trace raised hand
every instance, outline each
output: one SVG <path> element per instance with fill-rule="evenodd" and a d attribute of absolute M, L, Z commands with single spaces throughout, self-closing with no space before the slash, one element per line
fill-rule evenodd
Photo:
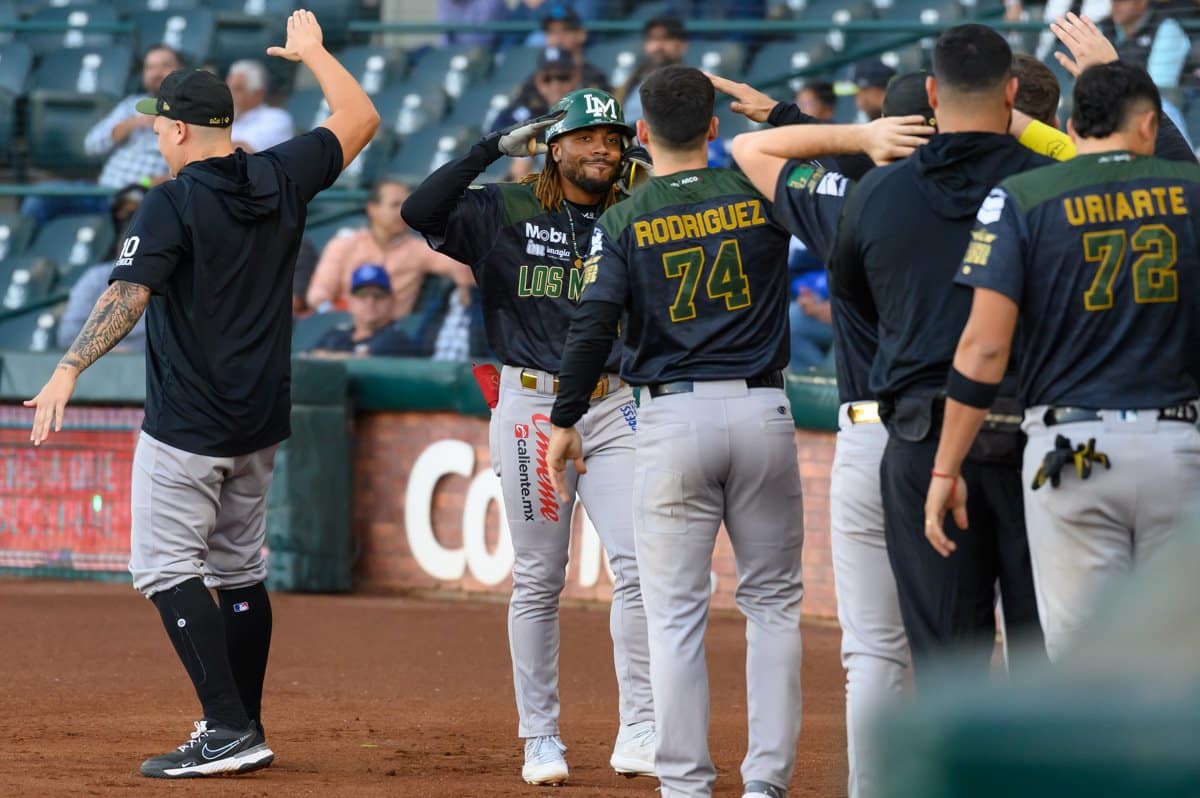
<path fill-rule="evenodd" d="M 313 12 L 301 9 L 292 13 L 287 20 L 287 37 L 283 47 L 274 46 L 267 49 L 267 55 L 295 62 L 302 61 L 308 52 L 323 47 L 323 33 Z"/>
<path fill-rule="evenodd" d="M 899 117 L 882 117 L 865 125 L 863 131 L 864 136 L 862 150 L 877 164 L 884 164 L 905 158 L 918 147 L 926 143 L 929 136 L 936 132 L 935 128 L 929 126 L 925 117 L 918 115 Z"/>
<path fill-rule="evenodd" d="M 539 140 L 542 133 L 566 115 L 565 109 L 542 115 L 510 126 L 496 133 L 499 152 L 510 157 L 528 157 L 547 151 L 547 146 Z"/>
<path fill-rule="evenodd" d="M 1055 20 L 1050 26 L 1053 33 L 1070 50 L 1070 55 L 1060 52 L 1055 53 L 1056 60 L 1073 76 L 1077 77 L 1087 68 L 1099 64 L 1115 62 L 1119 57 L 1115 47 L 1089 18 L 1070 13 Z"/>
<path fill-rule="evenodd" d="M 715 90 L 731 96 L 734 100 L 730 106 L 733 111 L 743 115 L 755 122 L 766 122 L 773 108 L 777 105 L 777 101 L 747 84 L 737 82 L 706 72 L 705 74 L 713 84 Z"/>

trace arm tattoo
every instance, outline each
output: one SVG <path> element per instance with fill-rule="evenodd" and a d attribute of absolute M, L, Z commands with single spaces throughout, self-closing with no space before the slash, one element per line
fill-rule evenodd
<path fill-rule="evenodd" d="M 80 373 L 110 350 L 131 331 L 147 307 L 151 293 L 149 287 L 124 281 L 115 281 L 106 289 L 97 302 L 83 328 L 66 354 L 60 362 L 59 367 L 71 367 Z"/>

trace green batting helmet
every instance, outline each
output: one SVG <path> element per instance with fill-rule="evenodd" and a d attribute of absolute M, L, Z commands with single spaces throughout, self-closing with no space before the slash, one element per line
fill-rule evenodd
<path fill-rule="evenodd" d="M 616 98 L 606 92 L 596 89 L 586 88 L 570 92 L 552 108 L 551 112 L 566 111 L 566 116 L 547 129 L 546 138 L 547 144 L 562 134 L 579 129 L 600 126 L 611 126 L 619 128 L 625 136 L 633 137 L 637 134 L 634 129 L 625 123 L 622 108 Z"/>

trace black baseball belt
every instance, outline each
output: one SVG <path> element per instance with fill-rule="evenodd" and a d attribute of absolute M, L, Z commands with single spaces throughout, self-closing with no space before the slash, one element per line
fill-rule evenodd
<path fill-rule="evenodd" d="M 652 384 L 646 387 L 653 398 L 674 394 L 689 393 L 694 391 L 696 382 L 688 380 L 683 380 L 664 383 Z M 782 372 L 777 371 L 744 379 L 748 389 L 759 388 L 772 388 L 783 389 L 785 384 Z"/>
<path fill-rule="evenodd" d="M 1068 407 L 1051 407 L 1044 413 L 1043 421 L 1046 427 L 1050 427 L 1063 424 L 1093 421 L 1102 420 L 1102 413 L 1109 415 L 1116 414 L 1117 419 L 1133 421 L 1140 416 L 1149 416 L 1154 413 L 1159 421 L 1176 421 L 1192 424 L 1197 424 L 1198 416 L 1195 404 L 1188 402 L 1169 407 L 1134 410 L 1119 410 L 1105 411 Z"/>

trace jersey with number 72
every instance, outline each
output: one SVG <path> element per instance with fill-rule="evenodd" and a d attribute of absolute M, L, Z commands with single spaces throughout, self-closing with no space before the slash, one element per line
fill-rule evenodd
<path fill-rule="evenodd" d="M 585 264 L 581 302 L 606 301 L 626 307 L 622 376 L 632 384 L 639 385 L 680 380 L 718 380 L 750 377 L 785 368 L 789 359 L 788 328 L 787 233 L 771 219 L 769 202 L 741 175 L 730 170 L 702 168 L 653 178 L 638 188 L 631 198 L 605 211 L 594 230 L 590 256 Z"/>
<path fill-rule="evenodd" d="M 956 283 L 997 291 L 1019 305 L 1017 348 L 1022 396 L 1028 406 L 1047 405 L 1103 409 L 1167 407 L 1197 397 L 1198 333 L 1200 322 L 1200 166 L 1117 152 L 1089 155 L 1008 178 L 983 202 Z"/>

